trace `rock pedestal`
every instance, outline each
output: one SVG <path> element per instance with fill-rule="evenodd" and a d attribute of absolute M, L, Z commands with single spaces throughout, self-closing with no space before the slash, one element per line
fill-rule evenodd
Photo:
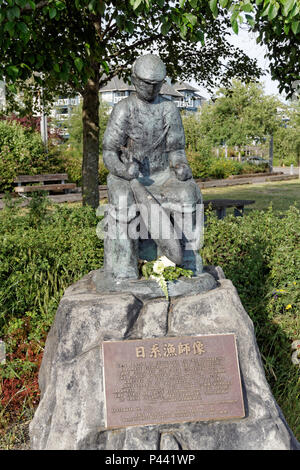
<path fill-rule="evenodd" d="M 100 293 L 93 282 L 95 271 L 67 289 L 61 301 L 53 324 L 48 336 L 39 376 L 41 400 L 30 427 L 31 449 L 41 449 L 158 450 L 284 450 L 300 449 L 299 445 L 288 426 L 272 394 L 265 377 L 254 333 L 252 322 L 243 307 L 236 290 L 230 280 L 225 279 L 220 268 L 209 268 L 216 279 L 216 288 L 197 294 L 175 297 L 168 301 L 162 297 L 143 299 L 129 293 Z M 150 338 L 169 336 L 219 334 L 234 333 L 236 337 L 246 416 L 240 419 L 131 427 L 109 430 L 105 429 L 102 341 Z"/>

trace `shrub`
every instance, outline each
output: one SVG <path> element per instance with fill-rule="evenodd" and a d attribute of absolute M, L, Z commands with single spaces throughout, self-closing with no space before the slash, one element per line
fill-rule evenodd
<path fill-rule="evenodd" d="M 45 334 L 51 325 L 58 302 L 65 288 L 86 273 L 102 265 L 103 245 L 96 235 L 96 229 L 97 219 L 93 210 L 88 207 L 71 208 L 59 206 L 45 210 L 45 200 L 36 201 L 28 211 L 15 211 L 13 218 L 8 221 L 4 214 L 0 213 L 0 297 L 1 301 L 0 324 L 0 336 L 8 341 L 8 353 L 12 352 L 19 340 L 19 330 L 22 330 L 22 340 L 31 340 L 37 343 L 45 339 Z M 15 363 L 15 372 L 23 368 L 22 364 Z M 9 376 L 14 365 L 10 364 L 10 368 L 7 372 Z"/>
<path fill-rule="evenodd" d="M 215 179 L 220 179 L 227 178 L 232 175 L 235 175 L 251 173 L 264 172 L 268 169 L 268 165 L 258 165 L 251 163 L 244 163 L 228 158 L 223 158 L 213 157 L 206 155 L 203 156 L 197 153 L 189 152 L 187 154 L 188 161 L 195 179 L 204 179 L 208 178 Z"/>
<path fill-rule="evenodd" d="M 13 185 L 13 181 L 18 174 L 30 174 L 49 173 L 63 171 L 63 166 L 59 154 L 58 149 L 54 147 L 49 148 L 49 152 L 45 153 L 42 141 L 40 136 L 37 132 L 31 131 L 15 121 L 3 121 L 0 121 L 0 191 L 11 190 Z"/>
<path fill-rule="evenodd" d="M 254 211 L 245 217 L 236 218 L 230 215 L 221 221 L 212 216 L 208 219 L 204 247 L 202 252 L 205 264 L 221 265 L 227 278 L 231 279 L 237 289 L 245 309 L 254 322 L 256 336 L 264 364 L 267 379 L 277 400 L 294 432 L 300 437 L 299 418 L 300 413 L 298 367 L 291 363 L 291 342 L 300 338 L 300 326 L 299 322 L 300 304 L 300 216 L 298 208 L 292 207 L 283 214 L 275 214 L 271 208 L 265 212 Z"/>
<path fill-rule="evenodd" d="M 11 418 L 15 419 L 26 409 L 36 406 L 38 399 L 37 374 L 47 333 L 52 323 L 63 290 L 90 271 L 101 267 L 103 262 L 103 242 L 96 237 L 97 219 L 93 210 L 87 207 L 48 206 L 45 211 L 44 201 L 36 201 L 29 210 L 21 210 L 13 206 L 0 212 L 0 336 L 7 344 L 8 360 L 6 365 L 1 367 L 0 386 L 2 391 L 0 409 L 0 429 Z M 246 310 L 254 322 L 256 336 L 263 360 L 267 377 L 273 392 L 292 429 L 300 438 L 299 421 L 299 399 L 297 390 L 298 368 L 291 363 L 290 343 L 300 337 L 299 313 L 300 305 L 300 254 L 298 248 L 300 244 L 300 223 L 299 210 L 292 206 L 286 213 L 273 213 L 271 208 L 266 212 L 254 211 L 244 217 L 236 218 L 229 216 L 219 221 L 213 214 L 208 217 L 202 254 L 205 264 L 222 266 L 227 278 L 231 279 L 237 289 Z"/>
<path fill-rule="evenodd" d="M 230 175 L 234 175 L 241 174 L 243 170 L 243 166 L 240 162 L 229 159 L 223 158 L 216 158 L 211 161 L 211 162 L 209 170 L 210 177 L 218 179 L 226 178 L 230 176 Z"/>
<path fill-rule="evenodd" d="M 204 179 L 209 177 L 210 175 L 211 157 L 206 154 L 202 155 L 192 152 L 188 152 L 187 154 L 187 158 L 192 171 L 193 177 L 196 179 Z"/>
<path fill-rule="evenodd" d="M 65 170 L 68 174 L 69 180 L 75 183 L 80 186 L 82 182 L 82 154 L 75 150 L 71 148 L 65 150 L 62 156 L 62 160 L 64 165 Z M 107 181 L 107 176 L 109 172 L 108 171 L 103 162 L 102 156 L 100 154 L 99 161 L 98 180 L 99 184 L 105 185 Z"/>

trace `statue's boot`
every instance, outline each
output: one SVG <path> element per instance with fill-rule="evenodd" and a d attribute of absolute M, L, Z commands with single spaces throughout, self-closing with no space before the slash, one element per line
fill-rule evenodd
<path fill-rule="evenodd" d="M 126 278 L 131 279 L 138 279 L 139 275 L 138 266 L 138 239 L 129 238 L 128 233 L 128 221 L 122 221 L 112 215 L 110 210 L 106 215 L 107 231 L 104 240 L 104 268 L 107 275 L 117 279 L 117 278 L 122 279 Z"/>

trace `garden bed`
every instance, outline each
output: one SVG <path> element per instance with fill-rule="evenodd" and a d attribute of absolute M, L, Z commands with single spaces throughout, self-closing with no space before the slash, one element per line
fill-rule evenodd
<path fill-rule="evenodd" d="M 14 442 L 8 429 L 16 429 L 31 416 L 39 401 L 39 392 L 37 379 L 46 337 L 53 320 L 59 302 L 65 289 L 89 272 L 101 267 L 103 263 L 103 242 L 96 237 L 97 218 L 93 210 L 87 207 L 68 207 L 55 205 L 49 209 L 42 205 L 34 204 L 28 209 L 6 209 L 0 213 L 0 296 L 1 302 L 0 325 L 0 338 L 6 342 L 6 364 L 0 366 L 1 401 L 0 406 L 0 440 L 2 448 L 14 448 Z M 300 337 L 300 292 L 299 287 L 300 259 L 296 248 L 300 243 L 300 211 L 293 207 L 287 211 L 277 214 L 270 209 L 264 212 L 254 211 L 246 217 L 218 219 L 211 215 L 207 221 L 204 246 L 202 253 L 204 264 L 221 266 L 226 276 L 236 287 L 246 310 L 254 323 L 258 344 L 261 352 L 267 378 L 273 393 L 296 437 L 300 440 L 300 407 L 298 383 L 299 368 L 291 362 L 291 344 Z M 20 446 L 20 436 L 14 441 Z"/>

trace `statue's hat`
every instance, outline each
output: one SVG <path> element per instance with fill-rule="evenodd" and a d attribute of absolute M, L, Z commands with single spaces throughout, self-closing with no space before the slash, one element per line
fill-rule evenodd
<path fill-rule="evenodd" d="M 138 57 L 132 66 L 133 74 L 139 78 L 142 79 L 151 81 L 160 82 L 164 80 L 166 75 L 166 69 L 164 64 L 161 59 L 157 56 L 152 54 L 148 54 Z"/>

